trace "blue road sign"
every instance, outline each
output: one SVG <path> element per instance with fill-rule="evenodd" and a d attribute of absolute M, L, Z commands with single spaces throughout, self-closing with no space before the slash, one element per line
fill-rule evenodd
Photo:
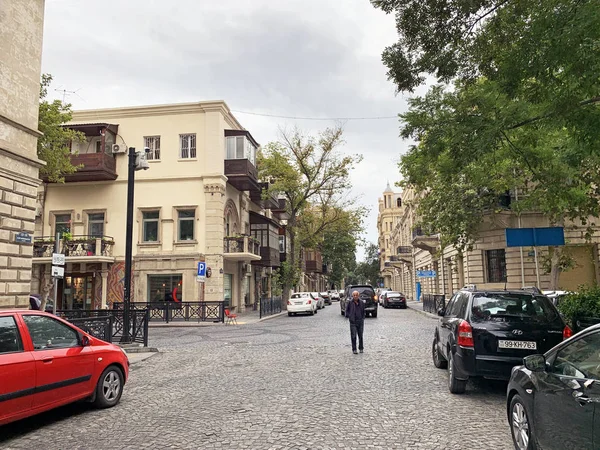
<path fill-rule="evenodd" d="M 436 271 L 432 270 L 419 270 L 416 272 L 416 276 L 419 278 L 433 278 L 437 276 Z"/>
<path fill-rule="evenodd" d="M 204 262 L 199 262 L 198 265 L 197 276 L 201 277 L 205 277 L 206 275 L 206 263 Z"/>
<path fill-rule="evenodd" d="M 18 243 L 25 243 L 29 244 L 32 242 L 32 238 L 30 234 L 25 232 L 20 232 L 15 235 L 15 241 Z"/>
<path fill-rule="evenodd" d="M 564 228 L 560 227 L 546 227 L 544 228 L 508 228 L 505 230 L 506 236 L 507 247 L 519 247 L 542 246 L 561 246 L 565 245 Z"/>

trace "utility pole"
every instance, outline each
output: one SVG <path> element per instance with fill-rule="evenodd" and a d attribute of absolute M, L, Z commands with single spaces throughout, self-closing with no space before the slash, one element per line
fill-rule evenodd
<path fill-rule="evenodd" d="M 145 154 L 143 159 L 140 154 L 136 152 L 134 147 L 130 147 L 128 155 L 128 173 L 127 196 L 126 236 L 125 251 L 125 264 L 124 293 L 123 304 L 124 308 L 123 317 L 123 334 L 121 339 L 121 343 L 131 343 L 130 328 L 130 311 L 131 289 L 133 225 L 134 199 L 134 191 L 135 171 L 140 170 L 146 170 L 149 168 L 148 164 L 145 160 Z"/>

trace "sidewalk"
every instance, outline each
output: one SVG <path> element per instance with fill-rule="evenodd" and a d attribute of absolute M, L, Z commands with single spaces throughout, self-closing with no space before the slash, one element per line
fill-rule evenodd
<path fill-rule="evenodd" d="M 151 328 L 172 327 L 199 327 L 220 326 L 224 326 L 226 323 L 209 321 L 205 322 L 200 322 L 191 320 L 189 321 L 173 321 L 168 323 L 156 321 L 150 321 L 148 326 Z M 246 311 L 243 313 L 237 313 L 237 325 L 242 325 L 253 324 L 285 315 L 286 311 L 276 314 L 260 318 L 260 314 L 259 311 Z"/>
<path fill-rule="evenodd" d="M 435 314 L 430 313 L 423 310 L 423 302 L 412 301 L 408 301 L 407 303 L 407 307 L 420 313 L 430 318 L 438 320 L 436 319 L 440 318 Z"/>

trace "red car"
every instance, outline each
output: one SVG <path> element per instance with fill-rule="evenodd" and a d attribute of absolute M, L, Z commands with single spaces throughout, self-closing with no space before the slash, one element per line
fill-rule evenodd
<path fill-rule="evenodd" d="M 79 400 L 86 399 L 101 408 L 111 407 L 119 403 L 129 370 L 129 362 L 126 354 L 120 347 L 103 341 L 88 334 L 66 321 L 45 312 L 26 310 L 0 310 L 0 425 L 40 413 Z"/>

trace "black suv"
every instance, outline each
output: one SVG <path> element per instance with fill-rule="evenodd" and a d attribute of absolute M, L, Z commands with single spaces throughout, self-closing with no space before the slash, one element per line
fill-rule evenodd
<path fill-rule="evenodd" d="M 377 317 L 378 306 L 377 299 L 374 288 L 370 285 L 350 285 L 345 287 L 344 294 L 340 301 L 341 315 L 345 315 L 346 306 L 349 301 L 352 301 L 352 291 L 358 291 L 360 300 L 365 303 L 366 316 Z"/>
<path fill-rule="evenodd" d="M 448 385 L 451 393 L 463 393 L 469 377 L 479 376 L 495 379 L 509 379 L 512 367 L 522 364 L 523 357 L 537 353 L 544 353 L 572 334 L 571 330 L 566 326 L 552 302 L 545 296 L 524 290 L 508 291 L 483 291 L 475 289 L 464 289 L 455 293 L 445 308 L 437 312 L 441 317 L 435 331 L 432 347 L 432 356 L 435 367 L 442 368 L 448 367 Z"/>

